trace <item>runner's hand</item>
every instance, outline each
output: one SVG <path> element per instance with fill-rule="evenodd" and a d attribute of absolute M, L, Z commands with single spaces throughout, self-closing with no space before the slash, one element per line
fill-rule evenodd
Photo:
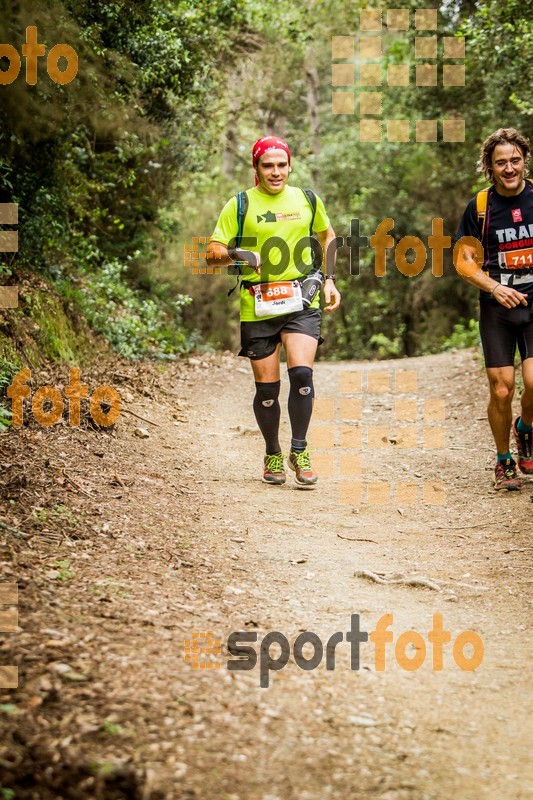
<path fill-rule="evenodd" d="M 247 250 L 240 248 L 235 248 L 228 252 L 232 258 L 237 261 L 243 261 L 249 264 L 250 267 L 255 270 L 258 275 L 260 273 L 261 263 L 261 258 L 259 252 Z"/>
<path fill-rule="evenodd" d="M 256 264 L 255 266 L 251 265 L 255 270 L 255 272 L 259 275 L 260 275 L 261 269 L 262 264 L 260 254 L 256 252 L 251 253 L 256 257 Z"/>
<path fill-rule="evenodd" d="M 335 310 L 340 306 L 341 296 L 333 281 L 327 278 L 323 288 L 326 305 L 323 311 L 330 312 Z"/>
<path fill-rule="evenodd" d="M 510 287 L 499 284 L 498 283 L 491 295 L 503 306 L 507 308 L 512 308 L 521 304 L 527 306 L 528 304 L 528 296 Z"/>

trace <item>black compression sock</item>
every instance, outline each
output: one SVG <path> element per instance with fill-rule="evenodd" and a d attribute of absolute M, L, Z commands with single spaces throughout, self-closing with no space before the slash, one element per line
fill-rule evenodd
<path fill-rule="evenodd" d="M 293 441 L 298 440 L 305 442 L 312 412 L 314 395 L 313 378 L 313 370 L 305 366 L 297 366 L 288 369 L 288 373 L 290 382 L 290 389 L 288 403 L 288 408 L 291 425 Z"/>
<path fill-rule="evenodd" d="M 253 407 L 257 422 L 265 441 L 267 454 L 275 454 L 280 452 L 279 436 L 280 408 L 278 399 L 280 390 L 280 381 L 275 382 L 261 383 L 256 382 L 256 393 L 253 403 Z"/>

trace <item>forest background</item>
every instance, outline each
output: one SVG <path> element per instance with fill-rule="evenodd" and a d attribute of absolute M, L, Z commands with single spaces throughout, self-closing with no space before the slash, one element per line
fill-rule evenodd
<path fill-rule="evenodd" d="M 428 87 L 383 87 L 383 118 L 422 119 L 465 118 L 465 142 L 393 142 L 360 143 L 357 107 L 354 115 L 332 114 L 332 36 L 359 36 L 359 10 L 374 7 L 383 10 L 383 76 L 389 64 L 415 64 L 415 28 L 397 33 L 386 29 L 386 8 L 423 9 L 437 4 L 399 0 L 379 3 L 322 1 L 264 3 L 259 0 L 146 0 L 111 2 L 96 0 L 2 0 L 0 40 L 21 50 L 27 25 L 35 25 L 47 50 L 59 41 L 72 45 L 79 55 L 77 78 L 65 87 L 51 81 L 41 58 L 36 86 L 27 86 L 23 68 L 16 82 L 0 87 L 0 201 L 19 204 L 19 253 L 0 255 L 0 283 L 20 285 L 19 309 L 0 312 L 0 390 L 22 364 L 47 360 L 77 364 L 90 356 L 91 331 L 124 356 L 170 359 L 193 350 L 234 348 L 238 329 L 237 296 L 226 297 L 234 278 L 193 274 L 184 263 L 184 249 L 196 237 L 208 236 L 225 201 L 236 191 L 251 186 L 250 147 L 257 137 L 274 132 L 289 140 L 293 154 L 292 184 L 313 187 L 323 198 L 336 232 L 347 237 L 351 219 L 358 218 L 362 235 L 370 236 L 384 217 L 393 217 L 395 241 L 409 234 L 427 243 L 433 217 L 444 219 L 444 233 L 453 237 L 466 202 L 486 181 L 474 171 L 481 141 L 498 126 L 514 126 L 531 138 L 533 130 L 530 77 L 533 73 L 533 7 L 518 0 L 458 1 L 439 4 L 439 57 L 444 36 L 466 37 L 466 86 Z M 447 250 L 443 278 L 433 277 L 429 261 L 421 275 L 408 279 L 396 269 L 391 252 L 385 277 L 374 276 L 372 249 L 362 251 L 360 275 L 349 275 L 347 250 L 340 252 L 337 271 L 343 302 L 338 314 L 328 316 L 322 357 L 359 359 L 419 355 L 476 342 L 476 291 L 457 276 Z"/>

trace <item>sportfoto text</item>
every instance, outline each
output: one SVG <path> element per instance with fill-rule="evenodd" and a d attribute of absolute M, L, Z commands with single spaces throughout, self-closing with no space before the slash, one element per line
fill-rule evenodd
<path fill-rule="evenodd" d="M 121 398 L 117 390 L 108 385 L 97 387 L 90 397 L 88 386 L 80 382 L 80 369 L 70 367 L 69 374 L 70 384 L 63 388 L 64 396 L 69 400 L 69 409 L 68 418 L 70 427 L 80 426 L 81 400 L 89 397 L 91 417 L 96 424 L 106 427 L 114 425 L 120 415 L 121 405 Z M 40 425 L 48 427 L 57 424 L 63 415 L 64 405 L 62 393 L 57 387 L 45 386 L 36 390 L 31 398 L 31 406 L 34 418 Z M 6 391 L 7 397 L 12 400 L 12 425 L 19 427 L 23 425 L 24 399 L 30 399 L 31 389 L 27 384 L 31 377 L 30 368 L 24 368 L 15 374 Z M 110 407 L 107 411 L 102 410 L 102 401 Z"/>
<path fill-rule="evenodd" d="M 395 618 L 391 612 L 382 616 L 371 633 L 360 630 L 360 614 L 351 614 L 351 629 L 346 634 L 346 640 L 351 645 L 350 670 L 360 670 L 360 644 L 369 641 L 374 645 L 374 663 L 376 671 L 385 671 L 387 661 L 387 645 L 394 641 L 393 631 L 389 629 L 393 624 Z M 265 688 L 269 687 L 270 672 L 284 669 L 291 655 L 291 646 L 286 636 L 276 630 L 265 635 L 261 642 L 259 654 L 260 674 L 260 687 Z M 394 645 L 394 656 L 397 664 L 404 670 L 416 671 L 425 663 L 427 650 L 426 641 L 421 634 L 412 629 L 399 634 Z M 480 636 L 472 630 L 461 631 L 452 644 L 453 658 L 457 667 L 464 671 L 473 671 L 481 665 L 484 657 L 484 644 Z M 256 668 L 258 655 L 254 647 L 244 643 L 257 642 L 258 634 L 253 631 L 232 632 L 228 639 L 227 648 L 233 658 L 226 663 L 229 671 L 248 671 Z M 322 661 L 324 653 L 323 643 L 317 634 L 307 631 L 297 636 L 292 647 L 293 658 L 299 668 L 308 671 L 315 669 Z M 435 613 L 433 617 L 433 626 L 426 636 L 432 647 L 432 669 L 437 672 L 443 670 L 444 645 L 449 644 L 452 638 L 450 631 L 443 628 L 443 614 Z M 336 646 L 344 640 L 342 632 L 336 632 L 328 640 L 326 646 L 326 670 L 335 670 Z M 314 650 L 311 656 L 304 656 L 303 649 L 306 645 Z M 281 650 L 276 658 L 270 651 L 274 645 Z M 468 656 L 464 651 L 468 646 L 472 649 Z M 411 653 L 407 654 L 408 647 Z"/>
<path fill-rule="evenodd" d="M 53 46 L 48 53 L 46 61 L 47 74 L 56 84 L 65 85 L 73 81 L 78 72 L 78 57 L 76 51 L 69 45 L 62 43 Z M 27 26 L 26 31 L 26 41 L 21 47 L 22 56 L 26 59 L 26 83 L 30 85 L 36 85 L 38 78 L 38 58 L 46 56 L 46 47 L 38 41 L 38 32 L 36 26 Z M 0 46 L 0 58 L 5 58 L 9 63 L 7 70 L 0 70 L 0 85 L 8 85 L 14 82 L 19 76 L 22 64 L 20 55 L 14 46 L 3 42 Z M 66 64 L 64 69 L 58 68 L 62 58 Z"/>
<path fill-rule="evenodd" d="M 326 252 L 326 262 L 329 274 L 333 272 L 334 256 L 343 247 L 349 247 L 350 275 L 360 275 L 360 251 L 369 247 L 375 251 L 374 262 L 374 272 L 377 277 L 383 277 L 386 273 L 387 250 L 393 250 L 396 266 L 404 276 L 413 277 L 421 273 L 427 262 L 427 249 L 423 241 L 417 236 L 404 236 L 396 243 L 390 232 L 394 229 L 394 219 L 386 218 L 379 223 L 374 234 L 369 237 L 360 235 L 359 219 L 352 219 L 350 223 L 350 236 L 337 236 L 328 244 Z M 453 263 L 459 273 L 466 276 L 483 263 L 483 250 L 481 244 L 476 238 L 466 236 L 458 240 L 453 249 Z M 290 264 L 290 250 L 285 240 L 278 236 L 272 236 L 265 241 L 260 250 L 262 264 L 267 266 L 270 273 L 279 276 Z M 432 223 L 432 232 L 427 241 L 427 245 L 431 251 L 431 272 L 436 277 L 443 277 L 444 250 L 451 248 L 452 238 L 443 234 L 443 218 L 433 218 Z M 303 260 L 303 251 L 310 247 L 315 254 L 317 263 L 322 263 L 323 251 L 319 241 L 313 237 L 307 236 L 299 240 L 294 248 L 293 257 L 295 266 L 305 275 L 309 270 L 309 264 Z M 475 250 L 475 262 L 469 268 L 458 260 L 463 245 Z M 257 237 L 241 237 L 240 249 L 254 249 L 257 245 Z M 279 262 L 273 265 L 270 260 L 271 251 L 279 252 Z M 412 261 L 407 261 L 406 254 L 413 250 L 414 256 Z M 236 241 L 232 240 L 228 245 L 229 250 L 236 245 Z M 227 272 L 232 273 L 231 265 Z"/>

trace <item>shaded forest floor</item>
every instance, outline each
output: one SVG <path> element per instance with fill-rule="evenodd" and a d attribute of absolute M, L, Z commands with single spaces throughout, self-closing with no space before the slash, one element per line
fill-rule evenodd
<path fill-rule="evenodd" d="M 322 478 L 314 490 L 299 490 L 290 476 L 285 487 L 269 487 L 258 480 L 263 450 L 251 409 L 252 382 L 247 363 L 230 355 L 206 356 L 166 368 L 111 362 L 90 373 L 93 385 L 111 384 L 120 391 L 125 408 L 147 420 L 123 412 L 114 430 L 96 429 L 85 416 L 80 428 L 38 426 L 27 411 L 28 425 L 0 436 L 0 508 L 4 524 L 0 557 L 2 581 L 19 584 L 19 629 L 1 636 L 1 664 L 19 666 L 19 688 L 0 690 L 0 796 L 41 800 L 104 798 L 260 800 L 433 800 L 531 797 L 531 715 L 526 705 L 530 683 L 531 547 L 533 478 L 525 478 L 521 493 L 496 493 L 492 490 L 493 454 L 485 411 L 485 379 L 476 356 L 465 352 L 393 362 L 316 364 L 317 402 L 310 440 Z M 251 671 L 228 671 L 226 641 L 232 630 L 257 633 L 256 651 L 267 632 L 280 631 L 291 644 L 302 631 L 314 631 L 324 644 L 335 631 L 349 631 L 351 614 L 360 614 L 361 628 L 371 632 L 384 614 L 392 614 L 393 643 L 386 645 L 386 670 L 376 671 L 373 644 L 362 643 L 360 670 L 350 670 L 350 645 L 338 644 L 335 670 L 303 671 L 292 658 L 283 670 L 270 672 L 270 687 L 261 689 L 259 663 Z M 484 643 L 484 660 L 474 672 L 459 669 L 447 644 L 442 671 L 433 671 L 428 636 L 434 614 L 440 614 L 454 641 L 463 630 L 475 631 Z M 419 631 L 427 645 L 426 660 L 416 672 L 403 669 L 395 659 L 395 644 L 401 632 Z M 209 630 L 222 644 L 222 652 L 199 657 L 205 666 L 195 669 L 184 659 L 184 643 Z M 35 374 L 33 387 L 65 381 L 65 375 Z M 405 649 L 408 658 L 421 657 L 421 644 Z M 283 444 L 290 441 L 284 408 Z"/>

